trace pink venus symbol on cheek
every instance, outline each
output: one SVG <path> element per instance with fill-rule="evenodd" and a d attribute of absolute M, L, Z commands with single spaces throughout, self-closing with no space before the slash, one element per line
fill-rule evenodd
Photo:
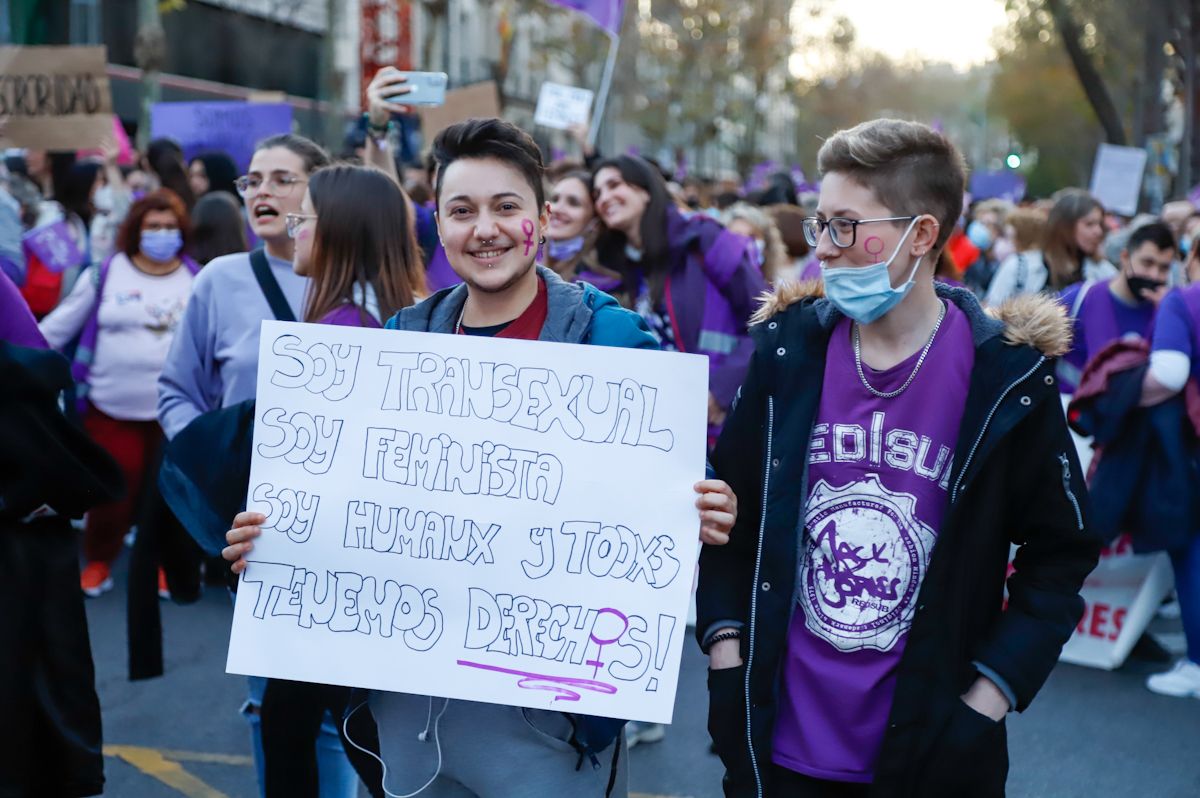
<path fill-rule="evenodd" d="M 534 244 L 533 238 L 534 228 L 533 222 L 529 219 L 524 219 L 521 226 L 523 231 L 526 235 L 525 243 L 525 250 L 524 254 L 528 256 Z"/>
<path fill-rule="evenodd" d="M 868 255 L 876 256 L 883 252 L 884 246 L 882 239 L 876 236 L 869 236 L 864 243 L 864 248 Z"/>

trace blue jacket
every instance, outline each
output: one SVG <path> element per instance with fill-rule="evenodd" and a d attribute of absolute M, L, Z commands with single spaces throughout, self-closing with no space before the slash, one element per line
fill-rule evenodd
<path fill-rule="evenodd" d="M 642 349 L 659 349 L 657 341 L 639 315 L 621 307 L 614 298 L 587 283 L 580 282 L 566 283 L 548 268 L 537 266 L 538 274 L 547 286 L 548 315 L 538 340 L 563 343 L 585 344 Z M 460 284 L 438 291 L 418 304 L 400 310 L 385 324 L 385 328 L 411 331 L 453 333 L 467 297 L 467 286 Z"/>

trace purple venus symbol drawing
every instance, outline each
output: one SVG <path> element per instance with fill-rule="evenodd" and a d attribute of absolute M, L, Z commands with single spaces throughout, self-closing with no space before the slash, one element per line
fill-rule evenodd
<path fill-rule="evenodd" d="M 529 219 L 523 219 L 521 224 L 522 230 L 526 236 L 524 243 L 525 247 L 524 255 L 528 256 L 534 245 L 533 234 L 535 229 L 533 221 Z"/>
<path fill-rule="evenodd" d="M 869 236 L 864 243 L 864 248 L 868 255 L 877 256 L 884 250 L 884 242 L 877 236 Z"/>
<path fill-rule="evenodd" d="M 629 624 L 627 616 L 618 610 L 611 608 L 604 608 L 597 611 L 597 619 L 589 638 L 598 645 L 596 659 L 587 660 L 586 664 L 594 666 L 593 679 L 598 674 L 599 670 L 605 663 L 600 659 L 603 647 L 618 642 L 628 629 Z M 595 632 L 600 623 L 600 618 L 607 614 L 619 619 L 621 625 L 619 631 L 613 636 L 609 638 L 599 638 Z"/>

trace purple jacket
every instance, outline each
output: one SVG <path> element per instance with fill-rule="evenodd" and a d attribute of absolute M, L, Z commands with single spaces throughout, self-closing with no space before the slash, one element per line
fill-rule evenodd
<path fill-rule="evenodd" d="M 747 328 L 748 321 L 768 287 L 759 267 L 753 242 L 749 238 L 728 232 L 718 222 L 703 214 L 685 215 L 671 207 L 667 213 L 670 267 L 665 284 L 665 303 L 679 351 L 708 355 L 709 361 L 709 389 L 721 407 L 727 410 L 744 379 L 754 350 Z M 633 263 L 607 264 L 624 274 L 636 267 Z M 710 434 L 715 435 L 720 428 L 710 428 Z"/>

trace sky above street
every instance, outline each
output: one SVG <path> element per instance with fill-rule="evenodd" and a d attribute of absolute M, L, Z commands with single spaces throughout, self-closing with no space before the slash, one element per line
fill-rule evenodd
<path fill-rule="evenodd" d="M 947 62 L 961 69 L 991 60 L 995 54 L 991 41 L 995 31 L 1006 24 L 1004 0 L 840 0 L 832 5 L 830 16 L 845 16 L 854 24 L 858 49 L 878 51 L 900 61 L 921 60 Z M 805 69 L 799 64 L 794 64 L 793 69 Z"/>

